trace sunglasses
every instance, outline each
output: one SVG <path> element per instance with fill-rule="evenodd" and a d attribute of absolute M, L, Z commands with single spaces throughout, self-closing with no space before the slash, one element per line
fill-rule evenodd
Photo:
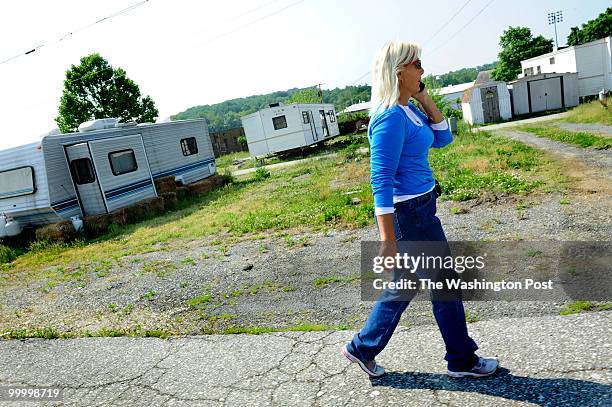
<path fill-rule="evenodd" d="M 418 69 L 422 69 L 421 60 L 419 59 L 416 60 L 410 63 L 402 65 L 405 67 L 410 66 L 408 65 L 413 65 Z"/>

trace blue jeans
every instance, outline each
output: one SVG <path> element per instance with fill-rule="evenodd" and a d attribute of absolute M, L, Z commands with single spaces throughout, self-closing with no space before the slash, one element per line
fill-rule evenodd
<path fill-rule="evenodd" d="M 463 371 L 471 369 L 477 363 L 478 357 L 474 354 L 478 347 L 472 338 L 468 334 L 463 304 L 461 300 L 445 301 L 437 301 L 432 299 L 433 312 L 446 347 L 445 359 L 448 363 L 448 369 L 454 371 Z M 347 346 L 347 350 L 356 357 L 363 361 L 373 360 L 386 346 L 399 322 L 401 315 L 409 304 L 409 300 L 393 301 L 385 301 L 379 298 L 361 331 L 355 334 L 352 340 Z M 436 193 L 432 191 L 424 195 L 402 202 L 395 204 L 394 224 L 397 241 L 447 241 L 439 219 L 436 215 Z"/>

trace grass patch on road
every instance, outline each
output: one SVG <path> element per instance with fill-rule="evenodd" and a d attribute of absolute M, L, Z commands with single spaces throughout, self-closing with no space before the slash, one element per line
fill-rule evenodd
<path fill-rule="evenodd" d="M 576 108 L 571 109 L 568 115 L 561 120 L 574 123 L 590 123 L 608 125 L 612 125 L 612 115 L 610 111 L 612 108 L 612 98 L 607 98 L 608 109 L 606 109 L 597 101 L 593 101 L 589 103 L 585 103 L 575 107 Z"/>
<path fill-rule="evenodd" d="M 579 313 L 587 311 L 601 311 L 612 310 L 612 303 L 596 303 L 589 301 L 576 301 L 565 304 L 564 308 L 558 313 L 561 315 L 567 315 Z"/>
<path fill-rule="evenodd" d="M 103 328 L 93 332 L 88 330 L 81 332 L 61 332 L 52 327 L 45 327 L 37 329 L 15 329 L 0 333 L 0 340 L 22 340 L 30 338 L 53 339 L 70 339 L 86 337 L 154 337 L 165 339 L 174 336 L 185 335 L 178 332 L 162 329 L 144 329 L 139 325 L 129 329 Z M 310 332 L 327 331 L 348 330 L 353 328 L 347 325 L 336 325 L 314 324 L 306 323 L 302 324 L 283 327 L 251 326 L 230 326 L 219 330 L 203 328 L 202 334 L 252 334 L 256 335 L 277 332 Z M 218 317 L 218 319 L 224 320 L 233 318 L 233 315 L 225 314 Z"/>
<path fill-rule="evenodd" d="M 607 149 L 612 148 L 612 139 L 605 137 L 598 136 L 594 134 L 586 132 L 574 132 L 552 127 L 542 126 L 525 125 L 519 126 L 516 129 L 542 137 L 557 141 L 574 145 L 582 148 Z"/>

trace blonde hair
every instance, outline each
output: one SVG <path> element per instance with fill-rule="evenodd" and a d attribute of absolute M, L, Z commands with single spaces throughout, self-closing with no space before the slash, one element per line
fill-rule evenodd
<path fill-rule="evenodd" d="M 399 88 L 398 73 L 401 69 L 403 65 L 413 62 L 420 58 L 421 50 L 420 46 L 414 43 L 402 41 L 389 41 L 380 50 L 373 61 L 372 70 L 372 77 L 370 115 L 373 115 L 377 110 L 391 107 L 397 104 L 400 96 Z"/>

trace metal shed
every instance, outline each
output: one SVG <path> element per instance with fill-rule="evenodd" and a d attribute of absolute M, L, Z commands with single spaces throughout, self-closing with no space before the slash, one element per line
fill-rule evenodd
<path fill-rule="evenodd" d="M 513 105 L 513 115 L 519 115 L 549 110 L 554 110 L 569 107 L 577 106 L 579 102 L 578 89 L 578 79 L 576 73 L 549 73 L 545 74 L 533 75 L 524 77 L 509 83 L 512 87 Z"/>
<path fill-rule="evenodd" d="M 495 81 L 490 78 L 490 71 L 485 71 L 479 73 L 474 85 L 463 92 L 462 105 L 463 117 L 464 121 L 470 124 L 479 124 L 493 122 L 497 122 L 510 119 L 512 115 L 510 96 L 506 83 L 502 81 Z"/>

